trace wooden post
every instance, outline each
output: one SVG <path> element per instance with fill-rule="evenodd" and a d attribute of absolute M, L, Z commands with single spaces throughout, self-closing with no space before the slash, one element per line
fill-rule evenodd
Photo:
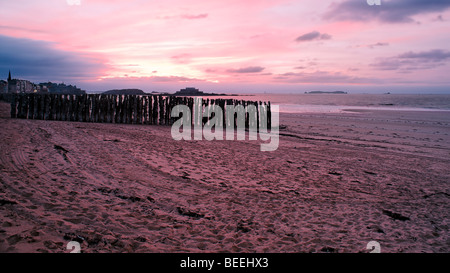
<path fill-rule="evenodd" d="M 45 97 L 45 120 L 51 120 L 55 118 L 53 117 L 57 115 L 55 113 L 56 103 L 56 99 L 54 94 L 50 95 L 50 94 Z"/>
<path fill-rule="evenodd" d="M 24 94 L 23 96 L 24 101 L 23 106 L 23 117 L 25 120 L 28 116 L 29 100 L 28 102 L 29 97 L 28 94 Z"/>
<path fill-rule="evenodd" d="M 33 119 L 39 119 L 38 112 L 39 114 L 39 110 L 40 96 L 42 95 L 36 94 L 35 93 L 33 100 L 34 98 L 34 110 Z"/>
<path fill-rule="evenodd" d="M 21 114 L 22 118 L 26 119 L 27 117 L 27 115 L 28 103 L 26 94 L 23 94 L 21 95 L 22 99 L 22 105 Z"/>
<path fill-rule="evenodd" d="M 17 118 L 23 118 L 23 96 L 22 94 L 18 94 L 17 97 L 18 102 L 17 109 Z"/>
<path fill-rule="evenodd" d="M 71 105 L 75 105 L 73 107 L 74 110 L 71 116 L 73 116 L 73 120 L 76 121 L 82 121 L 82 117 L 83 109 L 81 102 L 82 98 L 82 95 L 73 95 L 71 96 L 73 104 Z"/>
<path fill-rule="evenodd" d="M 50 99 L 49 115 L 49 119 L 52 120 L 60 120 L 60 108 L 61 106 L 60 99 L 62 96 L 63 95 L 52 94 L 49 99 Z"/>
<path fill-rule="evenodd" d="M 97 106 L 96 105 L 96 94 L 92 94 L 90 97 L 90 106 L 91 110 L 90 117 L 90 122 L 96 122 L 96 118 L 95 120 Z"/>
<path fill-rule="evenodd" d="M 138 95 L 136 95 L 136 124 L 142 124 L 142 96 Z"/>
<path fill-rule="evenodd" d="M 261 101 L 257 102 L 256 103 L 256 124 L 257 132 L 259 132 L 259 121 L 260 117 L 259 108 L 260 108 L 259 105 L 261 105 Z"/>
<path fill-rule="evenodd" d="M 117 118 L 116 117 L 117 123 L 123 123 L 123 95 L 118 95 L 118 105 L 116 110 L 116 114 Z"/>
<path fill-rule="evenodd" d="M 56 111 L 58 116 L 57 120 L 63 120 L 64 114 L 64 107 L 65 99 L 66 95 L 57 95 L 56 97 L 58 102 Z"/>
<path fill-rule="evenodd" d="M 28 100 L 27 98 L 28 104 L 28 117 L 26 118 L 30 119 L 33 119 L 34 111 L 34 94 L 28 94 Z"/>
<path fill-rule="evenodd" d="M 61 120 L 67 120 L 67 110 L 69 107 L 69 94 L 65 95 L 62 95 L 61 100 L 62 104 L 61 111 Z"/>
<path fill-rule="evenodd" d="M 61 104 L 61 110 L 60 108 L 61 114 L 61 119 L 59 120 L 68 121 L 74 121 L 74 120 L 73 116 L 70 115 L 75 111 L 73 103 L 72 95 L 66 94 L 62 95 L 61 96 L 61 100 L 60 98 Z"/>
<path fill-rule="evenodd" d="M 16 118 L 17 116 L 17 95 L 12 95 L 11 98 L 11 108 L 10 110 L 11 118 Z"/>
<path fill-rule="evenodd" d="M 45 98 L 44 100 L 45 95 L 40 95 L 38 99 L 38 115 L 37 113 L 38 119 L 44 119 L 44 102 Z"/>
<path fill-rule="evenodd" d="M 109 123 L 111 123 L 111 116 L 112 102 L 111 95 L 107 94 L 109 95 L 105 95 L 105 115 L 104 122 Z"/>
<path fill-rule="evenodd" d="M 105 123 L 109 123 L 110 121 L 110 114 L 109 116 L 111 106 L 110 95 L 106 94 L 101 96 L 103 96 L 103 107 L 102 109 L 104 113 L 103 114 L 103 122 Z"/>
<path fill-rule="evenodd" d="M 158 124 L 158 97 L 156 96 L 152 96 L 153 98 L 153 124 L 156 125 Z"/>
<path fill-rule="evenodd" d="M 164 123 L 165 125 L 169 125 L 169 116 L 170 100 L 170 96 L 166 96 L 165 99 L 165 116 L 164 116 L 165 118 Z"/>
<path fill-rule="evenodd" d="M 110 119 L 111 119 L 110 121 L 111 123 L 115 123 L 116 119 L 116 115 L 117 101 L 117 95 L 111 95 L 111 97 L 110 99 L 112 104 L 111 106 Z"/>
<path fill-rule="evenodd" d="M 123 95 L 123 102 L 122 106 L 123 118 L 122 123 L 128 123 L 129 121 L 129 113 L 128 115 L 129 107 L 129 96 L 127 95 Z"/>
<path fill-rule="evenodd" d="M 149 97 L 145 96 L 143 98 L 143 124 L 147 124 L 148 120 L 148 98 Z"/>
<path fill-rule="evenodd" d="M 39 98 L 39 109 L 38 113 L 39 119 L 45 119 L 45 98 L 46 94 L 42 95 L 40 95 Z"/>
<path fill-rule="evenodd" d="M 86 95 L 84 93 L 83 95 L 77 96 L 78 103 L 79 115 L 78 121 L 84 122 L 86 121 L 85 116 L 86 111 L 85 110 L 85 99 Z"/>
<path fill-rule="evenodd" d="M 158 96 L 159 104 L 159 125 L 162 125 L 164 120 L 164 103 L 163 99 L 161 95 Z"/>
<path fill-rule="evenodd" d="M 101 123 L 103 122 L 104 103 L 104 99 L 103 95 L 99 94 L 97 98 L 97 109 L 98 117 L 96 122 Z"/>
<path fill-rule="evenodd" d="M 43 109 L 44 113 L 44 118 L 42 119 L 47 120 L 48 120 L 50 115 L 50 107 L 49 107 L 51 100 L 50 95 L 44 95 Z"/>
<path fill-rule="evenodd" d="M 79 107 L 79 96 L 77 95 L 68 95 L 67 100 L 67 105 L 65 110 L 66 120 L 74 121 L 78 121 L 79 119 L 80 110 Z"/>
<path fill-rule="evenodd" d="M 117 104 L 118 96 L 116 95 L 111 95 L 110 100 L 112 104 L 111 106 L 110 113 L 111 123 L 116 123 L 116 114 Z"/>
<path fill-rule="evenodd" d="M 129 123 L 129 96 L 127 95 L 123 95 L 123 105 L 122 103 L 123 118 L 122 122 L 125 123 Z"/>
<path fill-rule="evenodd" d="M 74 118 L 69 115 L 74 112 L 72 111 L 76 111 L 73 98 L 72 99 L 73 95 L 65 94 L 67 95 L 62 95 L 61 102 L 62 102 L 61 113 L 61 120 L 70 121 L 74 121 Z M 70 114 L 69 113 L 70 110 Z"/>
<path fill-rule="evenodd" d="M 153 96 L 148 96 L 148 118 L 149 124 L 153 124 Z"/>
<path fill-rule="evenodd" d="M 134 111 L 133 107 L 134 103 L 133 96 L 131 95 L 127 95 L 128 101 L 127 109 L 128 119 L 128 124 L 132 124 L 133 122 L 133 109 Z"/>
<path fill-rule="evenodd" d="M 65 99 L 66 95 L 56 95 L 57 102 L 57 106 L 56 111 L 58 117 L 57 120 L 63 120 L 64 116 L 64 107 Z"/>
<path fill-rule="evenodd" d="M 101 122 L 101 108 L 102 110 L 101 95 L 99 94 L 95 96 L 96 100 L 95 98 L 96 108 L 96 118 L 95 122 Z"/>
<path fill-rule="evenodd" d="M 79 111 L 80 113 L 78 95 L 74 95 L 70 94 L 72 95 L 67 95 L 66 98 L 67 101 L 66 106 L 64 110 L 65 114 L 65 119 L 68 121 L 78 121 Z"/>
<path fill-rule="evenodd" d="M 108 104 L 107 95 L 100 95 L 101 99 L 101 107 L 100 109 L 101 121 L 99 121 L 104 123 L 107 122 Z"/>

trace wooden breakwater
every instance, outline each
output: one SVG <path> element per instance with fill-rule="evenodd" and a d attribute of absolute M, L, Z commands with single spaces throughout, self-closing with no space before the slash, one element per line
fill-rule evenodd
<path fill-rule="evenodd" d="M 194 116 L 195 98 L 191 97 L 161 96 L 163 95 L 117 95 L 95 94 L 74 95 L 54 94 L 8 94 L 8 100 L 11 104 L 11 118 L 67 121 L 132 124 L 165 125 L 170 125 L 180 117 L 171 117 L 171 111 L 174 106 L 179 105 L 187 105 Z M 202 110 L 211 105 L 218 105 L 225 111 L 227 105 L 242 105 L 244 108 L 253 104 L 258 110 L 255 111 L 256 119 L 249 118 L 250 113 L 245 113 L 245 123 L 247 128 L 252 120 L 259 124 L 260 110 L 259 104 L 265 106 L 267 113 L 264 113 L 267 120 L 267 125 L 270 129 L 271 121 L 270 102 L 250 101 L 227 99 L 210 99 L 202 100 Z M 226 112 L 223 115 L 223 125 L 226 126 Z M 203 118 L 203 123 L 207 122 L 208 118 Z M 192 119 L 192 123 L 195 119 L 193 115 Z"/>

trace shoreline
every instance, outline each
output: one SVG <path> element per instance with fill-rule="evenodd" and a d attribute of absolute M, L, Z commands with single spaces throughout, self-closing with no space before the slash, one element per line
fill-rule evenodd
<path fill-rule="evenodd" d="M 92 123 L 13 119 L 9 119 L 9 104 L 0 103 L 1 142 L 0 207 L 0 252 L 68 252 L 65 245 L 72 240 L 79 240 L 82 252 L 338 252 L 366 252 L 367 242 L 374 240 L 380 243 L 382 252 L 448 252 L 450 208 L 448 196 L 450 136 L 450 118 L 434 112 L 382 111 L 356 113 L 304 114 L 280 113 L 280 124 L 287 126 L 280 131 L 280 146 L 275 152 L 260 152 L 258 141 L 174 141 L 170 136 L 170 126 Z"/>

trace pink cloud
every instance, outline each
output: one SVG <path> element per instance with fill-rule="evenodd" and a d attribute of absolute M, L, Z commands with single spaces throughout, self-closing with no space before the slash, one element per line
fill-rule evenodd
<path fill-rule="evenodd" d="M 371 74 L 379 76 L 382 70 L 370 64 L 405 52 L 404 48 L 411 48 L 411 52 L 427 52 L 432 49 L 445 49 L 450 40 L 446 32 L 446 21 L 436 19 L 436 13 L 428 19 L 419 12 L 410 15 L 428 23 L 427 28 L 415 27 L 409 24 L 393 24 L 381 30 L 373 16 L 366 20 L 361 15 L 361 20 L 337 20 L 338 14 L 329 20 L 323 15 L 341 5 L 336 4 L 334 8 L 321 1 L 306 4 L 302 1 L 264 1 L 256 0 L 204 1 L 196 0 L 190 1 L 170 0 L 157 2 L 148 1 L 88 0 L 72 6 L 62 1 L 30 1 L 25 4 L 20 1 L 5 1 L 0 10 L 0 34 L 4 36 L 52 42 L 54 49 L 102 60 L 103 68 L 94 74 L 101 78 L 116 78 L 125 80 L 122 76 L 126 74 L 136 81 L 141 77 L 155 76 L 155 70 L 160 78 L 148 78 L 148 83 L 173 82 L 192 79 L 208 82 L 217 81 L 223 84 L 228 83 L 301 83 L 300 78 L 330 82 L 371 78 Z M 351 74 L 311 74 L 315 71 L 348 71 L 348 67 L 359 68 Z M 440 18 L 450 18 L 450 12 L 443 10 Z M 448 65 L 444 62 L 434 70 L 448 69 Z M 429 74 L 423 74 L 423 81 L 430 79 Z M 308 59 L 316 64 L 298 61 Z M 341 1 L 337 3 L 352 3 L 355 1 Z M 291 74 L 299 71 L 310 74 Z M 406 80 L 409 75 L 398 75 Z M 375 48 L 369 54 L 367 48 Z M 274 79 L 275 75 L 286 79 Z"/>
<path fill-rule="evenodd" d="M 209 16 L 208 15 L 207 13 L 203 13 L 201 14 L 194 15 L 190 14 L 185 14 L 181 15 L 181 18 L 188 19 L 203 19 Z"/>

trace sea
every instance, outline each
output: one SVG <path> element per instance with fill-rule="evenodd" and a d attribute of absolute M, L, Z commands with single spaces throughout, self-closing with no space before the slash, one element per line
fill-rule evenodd
<path fill-rule="evenodd" d="M 229 96 L 223 97 L 230 99 L 270 102 L 273 105 L 279 105 L 280 113 L 337 113 L 352 110 L 384 110 L 407 111 L 441 111 L 445 114 L 450 114 L 450 94 L 250 94 L 252 95 Z M 203 97 L 203 99 L 212 98 L 210 99 L 219 98 L 218 97 Z"/>

